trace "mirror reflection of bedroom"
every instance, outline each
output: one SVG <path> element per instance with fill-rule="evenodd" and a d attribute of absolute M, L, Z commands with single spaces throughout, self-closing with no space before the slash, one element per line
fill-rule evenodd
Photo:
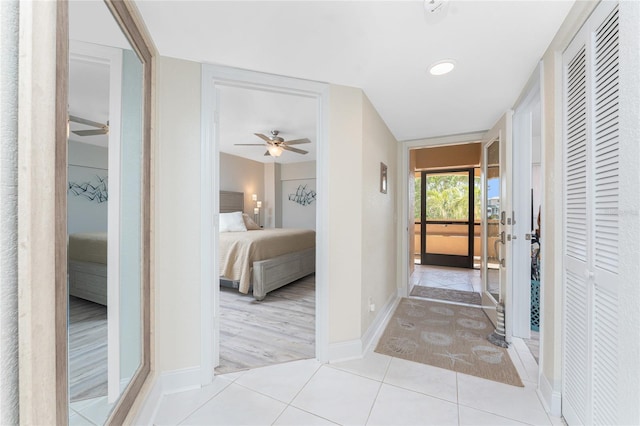
<path fill-rule="evenodd" d="M 141 273 L 142 141 L 143 87 L 142 64 L 104 2 L 70 2 L 68 176 L 67 206 L 68 254 L 68 338 L 69 414 L 70 424 L 103 424 L 113 407 L 141 364 Z"/>
<path fill-rule="evenodd" d="M 316 159 L 315 154 L 317 105 L 314 99 L 288 94 L 223 85 L 217 89 L 220 101 L 219 133 L 220 153 L 220 228 L 219 239 L 220 261 L 220 354 L 216 374 L 221 374 L 315 357 L 315 295 Z"/>

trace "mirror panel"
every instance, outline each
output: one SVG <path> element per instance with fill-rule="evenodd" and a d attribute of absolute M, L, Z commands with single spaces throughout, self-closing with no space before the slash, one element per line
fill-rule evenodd
<path fill-rule="evenodd" d="M 487 251 L 485 259 L 483 263 L 483 273 L 486 277 L 486 286 L 485 291 L 489 293 L 496 301 L 500 300 L 499 266 L 500 244 L 500 216 L 501 212 L 500 205 L 501 172 L 500 167 L 500 140 L 496 139 L 487 146 L 486 151 L 486 173 L 484 193 L 485 198 L 484 203 L 486 207 Z"/>
<path fill-rule="evenodd" d="M 149 371 L 148 336 L 149 288 L 149 143 L 150 55 L 142 60 L 138 52 L 150 52 L 128 42 L 131 33 L 140 34 L 133 25 L 128 3 L 78 2 L 69 3 L 69 80 L 68 203 L 67 219 L 69 232 L 68 258 L 69 314 L 68 318 L 69 342 L 69 422 L 87 418 L 97 424 L 124 418 L 135 396 L 132 388 L 139 388 Z M 124 22 L 128 23 L 126 37 L 121 28 Z"/>

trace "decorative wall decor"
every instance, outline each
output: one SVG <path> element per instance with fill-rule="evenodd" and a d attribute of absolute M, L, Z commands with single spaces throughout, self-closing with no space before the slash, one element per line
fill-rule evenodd
<path fill-rule="evenodd" d="M 98 203 L 103 203 L 108 201 L 108 193 L 107 176 L 102 177 L 95 174 L 95 179 L 79 183 L 68 181 L 68 193 L 75 196 L 83 197 L 90 201 L 95 201 Z"/>
<path fill-rule="evenodd" d="M 388 179 L 387 174 L 387 166 L 383 163 L 381 161 L 380 166 L 380 192 L 386 194 L 387 192 L 388 181 L 386 180 Z"/>
<path fill-rule="evenodd" d="M 314 202 L 316 198 L 316 194 L 315 190 L 311 189 L 307 190 L 307 185 L 299 185 L 295 193 L 293 194 L 289 194 L 288 199 L 303 206 L 307 206 Z"/>

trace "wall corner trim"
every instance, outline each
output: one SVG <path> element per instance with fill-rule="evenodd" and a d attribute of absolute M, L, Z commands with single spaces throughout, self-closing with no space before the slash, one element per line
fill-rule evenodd
<path fill-rule="evenodd" d="M 333 363 L 362 358 L 371 348 L 383 331 L 391 315 L 394 311 L 400 300 L 396 293 L 392 293 L 388 300 L 382 308 L 374 321 L 363 335 L 361 339 L 357 339 L 329 344 L 329 353 L 328 362 Z"/>
<path fill-rule="evenodd" d="M 539 379 L 539 386 L 536 392 L 546 411 L 551 415 L 557 417 L 561 417 L 562 414 L 561 409 L 561 390 L 555 389 L 544 374 L 540 374 Z"/>
<path fill-rule="evenodd" d="M 138 414 L 135 419 L 134 424 L 139 425 L 153 425 L 157 413 L 164 395 L 201 388 L 201 370 L 199 366 L 182 369 L 164 372 L 154 377 L 147 396 Z"/>

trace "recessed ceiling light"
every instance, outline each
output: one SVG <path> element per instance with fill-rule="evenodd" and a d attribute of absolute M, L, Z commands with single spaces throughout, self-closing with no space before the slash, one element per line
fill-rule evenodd
<path fill-rule="evenodd" d="M 439 61 L 430 66 L 429 71 L 432 75 L 443 75 L 448 73 L 452 71 L 455 67 L 455 61 L 450 59 Z"/>

